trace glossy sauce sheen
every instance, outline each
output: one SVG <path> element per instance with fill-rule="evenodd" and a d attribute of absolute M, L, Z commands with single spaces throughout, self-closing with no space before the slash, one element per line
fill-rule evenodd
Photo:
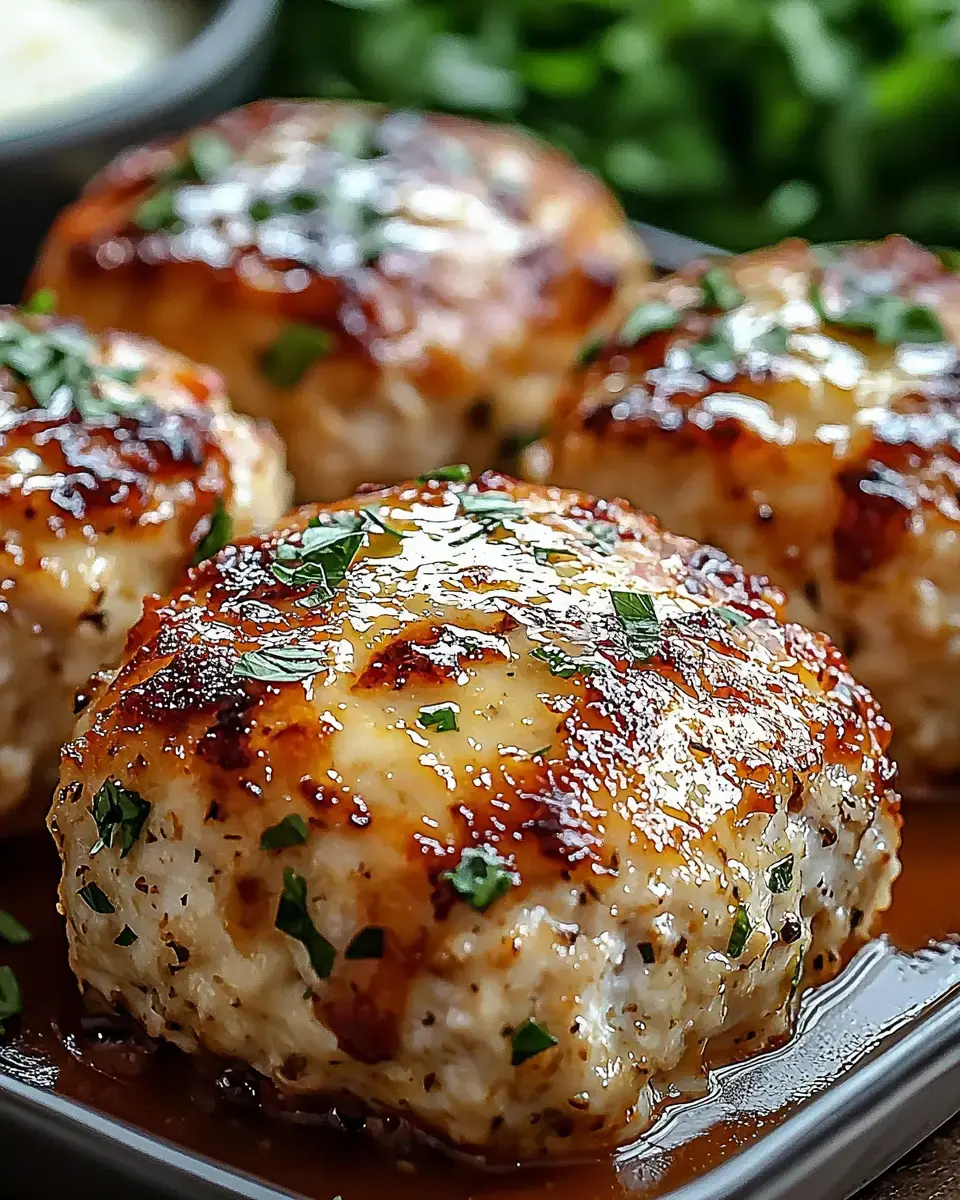
<path fill-rule="evenodd" d="M 880 243 L 819 249 L 794 241 L 713 264 L 731 289 L 723 312 L 702 287 L 711 265 L 703 260 L 647 288 L 644 297 L 672 315 L 671 327 L 629 337 L 629 321 L 579 376 L 560 403 L 542 474 L 552 482 L 625 498 L 657 514 L 666 526 L 722 548 L 748 569 L 768 576 L 786 590 L 790 619 L 827 632 L 847 655 L 854 677 L 871 689 L 897 733 L 892 753 L 908 785 L 948 780 L 960 766 L 960 705 L 954 688 L 960 524 L 960 279 L 929 252 L 903 238 L 891 237 Z M 920 317 L 913 334 L 907 320 L 875 331 L 859 317 L 872 304 Z"/>
<path fill-rule="evenodd" d="M 41 408 L 25 385 L 10 371 L 0 365 L 0 501 L 4 513 L 3 550 L 19 559 L 32 529 L 45 541 L 79 532 L 91 542 L 97 535 L 123 529 L 157 530 L 173 518 L 181 524 L 183 540 L 200 518 L 209 514 L 219 496 L 229 500 L 229 473 L 223 449 L 213 430 L 214 410 L 207 401 L 222 388 L 218 377 L 207 369 L 159 352 L 157 347 L 126 335 L 91 336 L 65 322 L 0 307 L 0 327 L 10 322 L 41 337 L 52 332 L 71 337 L 90 364 L 94 386 L 113 402 L 111 413 L 86 422 L 75 408 L 54 403 Z M 131 380 L 110 378 L 110 371 L 130 370 Z"/>
<path fill-rule="evenodd" d="M 716 553 L 661 531 L 652 519 L 625 507 L 487 474 L 475 483 L 403 485 L 295 514 L 272 532 L 237 543 L 191 574 L 169 600 L 152 603 L 130 636 L 117 673 L 102 677 L 65 752 L 52 823 L 66 863 L 61 898 L 69 922 L 72 966 L 88 987 L 131 1011 L 152 1035 L 246 1061 L 297 1098 L 348 1093 L 492 1159 L 568 1157 L 618 1144 L 646 1126 L 660 1090 L 698 1073 L 702 1054 L 770 1044 L 790 1029 L 798 981 L 830 978 L 849 937 L 862 938 L 887 905 L 900 835 L 885 724 L 826 639 L 777 621 L 779 594 Z M 128 857 L 101 849 L 89 804 L 108 779 L 136 792 L 150 813 Z M 286 573 L 312 538 L 339 537 L 346 519 L 355 554 L 341 583 L 325 597 Z M 287 872 L 299 872 L 311 919 L 332 953 L 324 967 L 312 962 L 276 919 Z M 509 882 L 501 897 L 479 911 L 458 896 L 447 874 L 479 851 L 498 856 Z M 516 1031 L 535 1021 L 552 1036 L 537 1054 L 514 1061 Z M 290 674 L 252 671 L 246 658 L 292 652 L 307 663 Z M 302 840 L 274 851 L 260 839 L 284 818 L 301 820 Z M 375 961 L 352 961 L 348 945 L 370 926 L 384 939 Z M 458 714 L 456 727 L 439 731 L 425 717 L 445 705 Z M 91 886 L 110 901 L 91 912 Z M 138 940 L 117 942 L 126 924 Z"/>
<path fill-rule="evenodd" d="M 107 1020 L 82 1019 L 82 1005 L 67 967 L 62 922 L 52 907 L 59 867 L 46 838 L 0 845 L 0 906 L 25 920 L 36 939 L 23 947 L 0 949 L 0 959 L 16 968 L 25 995 L 24 1017 L 10 1026 L 12 1036 L 0 1048 L 0 1068 L 17 1077 L 83 1102 L 159 1136 L 316 1200 L 327 1200 L 339 1193 L 346 1200 L 374 1200 L 387 1194 L 401 1200 L 418 1200 L 427 1193 L 449 1200 L 504 1196 L 512 1200 L 607 1200 L 624 1196 L 614 1159 L 554 1170 L 531 1169 L 511 1175 L 482 1173 L 423 1150 L 411 1152 L 400 1136 L 400 1151 L 376 1144 L 364 1133 L 298 1127 L 273 1119 L 278 1113 L 248 1076 L 167 1049 L 156 1053 Z M 914 805 L 904 832 L 903 869 L 885 925 L 898 945 L 911 950 L 960 929 L 960 901 L 955 884 L 954 847 L 960 837 L 960 805 Z M 696 1177 L 722 1146 L 729 1154 L 764 1129 L 751 1124 L 736 1131 L 721 1127 L 703 1148 L 703 1160 L 680 1154 L 661 1188 L 644 1193 L 651 1196 Z M 265 1099 L 273 1116 L 265 1118 L 258 1105 Z"/>
<path fill-rule="evenodd" d="M 535 434 L 583 339 L 625 314 L 624 291 L 648 275 L 644 253 L 613 198 L 596 180 L 555 151 L 517 132 L 451 117 L 386 111 L 367 104 L 264 101 L 230 113 L 186 139 L 147 146 L 119 157 L 61 217 L 40 256 L 33 285 L 54 287 L 64 308 L 98 329 L 121 323 L 222 371 L 238 410 L 272 419 L 287 442 L 300 496 L 307 500 L 340 498 L 366 480 L 395 481 L 465 457 L 486 466 L 496 458 L 497 437 Z M 271 366 L 271 348 L 291 333 L 316 347 L 289 375 Z"/>

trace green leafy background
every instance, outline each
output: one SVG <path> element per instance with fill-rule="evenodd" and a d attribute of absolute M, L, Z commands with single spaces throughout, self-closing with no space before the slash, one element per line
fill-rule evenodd
<path fill-rule="evenodd" d="M 960 0 L 285 0 L 279 44 L 268 85 L 273 94 L 362 97 L 522 123 L 562 146 L 611 181 L 631 214 L 731 248 L 747 248 L 795 233 L 821 240 L 874 236 L 897 230 L 929 242 L 960 245 Z"/>

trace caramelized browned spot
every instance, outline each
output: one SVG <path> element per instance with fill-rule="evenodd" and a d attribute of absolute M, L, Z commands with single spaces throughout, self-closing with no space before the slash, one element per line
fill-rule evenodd
<path fill-rule="evenodd" d="M 200 368 L 172 373 L 160 347 L 133 342 L 144 355 L 141 377 L 131 385 L 144 399 L 128 416 L 108 415 L 85 421 L 74 408 L 58 416 L 40 407 L 25 385 L 9 370 L 0 368 L 0 500 L 8 529 L 21 528 L 27 538 L 33 524 L 55 534 L 74 527 L 107 535 L 139 526 L 142 530 L 165 525 L 172 517 L 181 523 L 183 541 L 201 518 L 209 514 L 230 483 L 225 456 L 212 431 L 212 411 L 206 404 L 211 392 L 211 373 Z M 0 308 L 0 320 L 14 316 L 37 333 L 65 323 L 52 318 L 22 315 L 9 308 Z M 175 402 L 166 407 L 153 398 L 154 392 L 169 395 Z M 98 354 L 110 344 L 108 337 L 95 343 L 93 353 Z"/>

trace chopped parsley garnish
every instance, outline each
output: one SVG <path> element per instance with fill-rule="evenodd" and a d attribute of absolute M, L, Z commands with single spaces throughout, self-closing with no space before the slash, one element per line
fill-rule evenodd
<path fill-rule="evenodd" d="M 207 532 L 196 547 L 191 563 L 192 566 L 196 566 L 217 554 L 230 540 L 233 530 L 233 523 L 232 518 L 223 503 L 222 498 L 218 497 L 210 518 Z"/>
<path fill-rule="evenodd" d="M 375 532 L 384 533 L 399 539 L 405 536 L 402 532 L 389 524 L 381 515 L 381 505 L 372 505 L 361 508 L 362 517 Z"/>
<path fill-rule="evenodd" d="M 384 949 L 384 931 L 381 927 L 373 926 L 367 926 L 360 930 L 349 943 L 344 953 L 345 958 L 352 961 L 382 958 Z"/>
<path fill-rule="evenodd" d="M 484 911 L 497 899 L 519 882 L 519 877 L 495 852 L 484 849 L 464 849 L 456 869 L 441 874 L 440 879 L 451 883 L 456 892 L 476 911 Z"/>
<path fill-rule="evenodd" d="M 367 159 L 379 157 L 382 152 L 374 140 L 374 128 L 372 122 L 357 119 L 343 122 L 333 126 L 326 138 L 326 145 L 349 159 Z"/>
<path fill-rule="evenodd" d="M 300 682 L 312 677 L 329 665 L 329 654 L 311 642 L 302 645 L 266 647 L 243 654 L 234 665 L 235 677 L 259 680 L 265 682 Z"/>
<path fill-rule="evenodd" d="M 661 643 L 661 631 L 652 596 L 645 593 L 611 590 L 611 597 L 614 609 L 620 624 L 626 635 L 628 645 L 638 659 L 647 659 L 659 650 Z"/>
<path fill-rule="evenodd" d="M 472 478 L 472 471 L 468 465 L 463 463 L 447 465 L 417 477 L 416 482 L 421 484 L 429 482 L 444 482 L 469 483 Z"/>
<path fill-rule="evenodd" d="M 480 529 L 450 544 L 452 546 L 460 546 L 481 536 L 488 535 L 502 526 L 503 521 L 509 519 L 520 519 L 524 517 L 524 510 L 522 505 L 515 501 L 506 493 L 493 491 L 478 493 L 463 492 L 458 496 L 461 514 L 479 522 Z"/>
<path fill-rule="evenodd" d="M 32 295 L 20 308 L 23 313 L 33 315 L 50 315 L 56 311 L 58 300 L 58 293 L 53 289 L 44 287 L 37 290 Z"/>
<path fill-rule="evenodd" d="M 317 210 L 323 199 L 317 192 L 297 191 L 286 196 L 271 200 L 262 197 L 254 200 L 250 205 L 248 212 L 251 219 L 256 222 L 266 221 L 273 217 L 288 214 L 300 214 Z"/>
<path fill-rule="evenodd" d="M 495 491 L 476 493 L 465 492 L 459 495 L 460 511 L 467 516 L 475 517 L 481 520 L 494 520 L 498 522 L 504 519 L 520 519 L 524 514 L 523 506 L 506 493 Z"/>
<path fill-rule="evenodd" d="M 731 311 L 744 303 L 745 296 L 736 285 L 728 269 L 718 264 L 706 269 L 700 279 L 702 298 L 700 307 L 725 312 Z"/>
<path fill-rule="evenodd" d="M 0 910 L 0 939 L 10 945 L 20 945 L 32 940 L 32 935 L 20 921 L 8 912 Z"/>
<path fill-rule="evenodd" d="M 65 415 L 73 409 L 85 420 L 92 421 L 106 417 L 131 415 L 145 403 L 140 395 L 105 394 L 104 383 L 113 382 L 128 386 L 135 382 L 141 373 L 138 369 L 110 367 L 93 362 L 98 349 L 95 340 L 77 326 L 57 325 L 36 333 L 14 317 L 0 318 L 0 367 L 6 367 L 26 386 L 35 402 L 42 408 L 52 410 L 58 415 Z"/>
<path fill-rule="evenodd" d="M 128 925 L 125 924 L 119 935 L 114 940 L 114 944 L 121 947 L 127 947 L 138 941 L 138 936 L 135 931 L 131 929 Z"/>
<path fill-rule="evenodd" d="M 77 894 L 93 911 L 99 914 L 113 914 L 116 908 L 101 888 L 95 883 L 89 883 L 78 890 Z"/>
<path fill-rule="evenodd" d="M 646 964 L 652 964 L 656 961 L 655 954 L 652 943 L 648 942 L 643 942 L 638 944 L 638 948 L 642 961 Z"/>
<path fill-rule="evenodd" d="M 750 623 L 751 618 L 746 614 L 738 610 L 725 606 L 716 606 L 715 610 L 726 622 L 735 627 L 742 627 Z"/>
<path fill-rule="evenodd" d="M 190 136 L 184 160 L 160 176 L 156 185 L 150 190 L 134 212 L 133 221 L 145 232 L 171 231 L 176 228 L 180 220 L 176 205 L 176 185 L 184 183 L 209 183 L 214 181 L 230 166 L 234 156 L 232 146 L 222 136 L 211 130 L 199 130 Z"/>
<path fill-rule="evenodd" d="M 134 222 L 143 231 L 149 233 L 172 230 L 180 220 L 176 204 L 176 192 L 172 186 L 163 186 L 149 193 L 138 206 L 134 214 Z"/>
<path fill-rule="evenodd" d="M 557 559 L 561 561 L 576 559 L 576 555 L 571 551 L 560 548 L 554 548 L 538 546 L 533 546 L 533 552 L 535 560 L 539 565 L 552 565 L 553 560 Z"/>
<path fill-rule="evenodd" d="M 594 660 L 574 657 L 558 647 L 552 646 L 539 646 L 529 652 L 531 657 L 546 663 L 551 673 L 557 677 L 567 679 L 576 674 L 588 675 L 596 671 L 598 665 Z"/>
<path fill-rule="evenodd" d="M 278 387 L 288 388 L 297 385 L 309 369 L 318 361 L 330 353 L 334 344 L 333 336 L 329 331 L 313 325 L 296 322 L 287 325 L 280 335 L 261 355 L 261 368 L 265 376 Z"/>
<path fill-rule="evenodd" d="M 511 1065 L 518 1066 L 527 1060 L 558 1044 L 558 1039 L 551 1034 L 542 1024 L 533 1019 L 528 1019 L 515 1029 L 511 1039 Z"/>
<path fill-rule="evenodd" d="M 790 854 L 770 868 L 768 875 L 768 883 L 770 891 L 775 894 L 783 893 L 789 890 L 793 881 L 794 856 Z"/>
<path fill-rule="evenodd" d="M 587 520 L 582 522 L 585 533 L 584 541 L 592 549 L 605 556 L 612 554 L 616 549 L 619 538 L 619 531 L 617 525 L 607 521 Z"/>
<path fill-rule="evenodd" d="M 598 360 L 605 344 L 605 340 L 602 335 L 597 335 L 586 342 L 581 348 L 574 362 L 574 368 L 586 368 Z"/>
<path fill-rule="evenodd" d="M 775 324 L 758 333 L 747 346 L 738 347 L 733 338 L 732 331 L 723 317 L 716 319 L 709 331 L 699 340 L 688 345 L 686 349 L 693 367 L 719 381 L 729 380 L 751 353 L 764 353 L 772 356 L 781 355 L 787 351 L 790 333 L 786 328 Z"/>
<path fill-rule="evenodd" d="M 315 927 L 309 915 L 307 905 L 307 886 L 305 878 L 288 867 L 283 872 L 284 884 L 276 915 L 275 928 L 305 945 L 312 968 L 320 979 L 328 978 L 332 970 L 336 955 L 335 948 Z"/>
<path fill-rule="evenodd" d="M 930 307 L 905 299 L 897 294 L 868 292 L 860 288 L 853 281 L 848 280 L 839 307 L 828 307 L 821 288 L 815 283 L 810 288 L 809 299 L 823 322 L 859 332 L 872 333 L 878 344 L 892 346 L 904 343 L 934 343 L 946 340 L 944 329 L 935 311 Z"/>
<path fill-rule="evenodd" d="M 2 1022 L 18 1015 L 22 1012 L 22 997 L 18 981 L 14 972 L 9 966 L 0 966 L 0 1034 L 6 1033 Z"/>
<path fill-rule="evenodd" d="M 424 728 L 432 728 L 439 732 L 455 731 L 459 729 L 457 717 L 460 708 L 455 704 L 448 703 L 423 706 L 419 709 L 417 721 Z"/>
<path fill-rule="evenodd" d="M 234 153 L 230 143 L 220 135 L 210 130 L 199 130 L 189 137 L 187 153 L 188 169 L 183 170 L 181 174 L 201 182 L 212 182 L 228 169 L 233 161 Z"/>
<path fill-rule="evenodd" d="M 151 810 L 151 805 L 135 791 L 126 788 L 113 778 L 107 778 L 95 794 L 90 811 L 96 824 L 99 837 L 89 853 L 95 854 L 105 848 L 119 849 L 121 859 L 126 857 L 138 839 Z"/>
<path fill-rule="evenodd" d="M 305 844 L 309 835 L 309 828 L 304 818 L 298 812 L 286 816 L 279 822 L 263 831 L 260 840 L 260 848 L 266 850 L 273 850 L 292 847 Z"/>
<path fill-rule="evenodd" d="M 686 347 L 692 367 L 714 377 L 718 371 L 724 376 L 734 369 L 735 365 L 741 356 L 731 338 L 723 321 L 715 321 L 709 331 L 699 340 Z"/>
<path fill-rule="evenodd" d="M 354 514 L 345 514 L 350 520 L 350 524 L 312 525 L 302 532 L 299 544 L 281 541 L 276 548 L 272 571 L 279 581 L 289 586 L 312 588 L 308 603 L 311 607 L 330 599 L 343 580 L 363 543 L 362 520 Z"/>
<path fill-rule="evenodd" d="M 619 345 L 626 348 L 632 347 L 652 333 L 672 330 L 679 322 L 681 314 L 675 307 L 664 301 L 653 300 L 640 305 L 629 315 L 619 331 L 617 338 Z"/>
<path fill-rule="evenodd" d="M 740 904 L 737 909 L 732 930 L 728 941 L 727 954 L 730 958 L 737 958 L 742 954 L 747 944 L 752 928 L 748 911 L 745 905 Z"/>

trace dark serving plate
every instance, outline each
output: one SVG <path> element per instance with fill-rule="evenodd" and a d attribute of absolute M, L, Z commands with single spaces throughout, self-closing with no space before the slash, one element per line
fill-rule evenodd
<path fill-rule="evenodd" d="M 797 1034 L 779 1049 L 713 1072 L 705 1096 L 667 1110 L 648 1136 L 618 1155 L 619 1180 L 634 1200 L 846 1200 L 960 1110 L 960 942 L 944 941 L 912 954 L 900 951 L 883 937 L 863 948 L 838 978 L 803 997 Z M 227 1200 L 280 1200 L 293 1194 L 187 1151 L 56 1093 L 54 1072 L 47 1080 L 18 1067 L 16 1047 L 0 1047 L 0 1144 L 4 1198 L 39 1197 L 68 1191 L 75 1200 L 135 1195 L 140 1200 Z M 673 268 L 712 249 L 664 231 L 640 227 L 658 264 Z M 327 1190 L 355 1200 L 349 1178 Z"/>

